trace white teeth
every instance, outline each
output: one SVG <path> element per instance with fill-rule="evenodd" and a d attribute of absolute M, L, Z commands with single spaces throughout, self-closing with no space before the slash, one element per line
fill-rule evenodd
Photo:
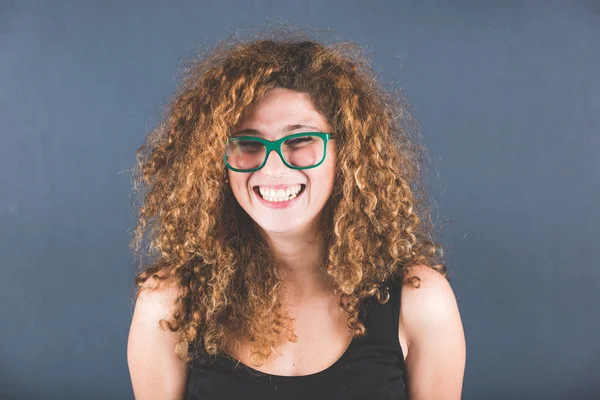
<path fill-rule="evenodd" d="M 296 185 L 283 189 L 275 189 L 264 187 L 259 187 L 259 191 L 261 195 L 265 200 L 273 202 L 280 202 L 290 200 L 295 198 L 301 189 L 301 185 Z"/>

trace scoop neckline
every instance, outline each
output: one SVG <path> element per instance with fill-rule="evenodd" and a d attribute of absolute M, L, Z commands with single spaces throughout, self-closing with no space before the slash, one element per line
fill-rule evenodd
<path fill-rule="evenodd" d="M 346 349 L 338 359 L 331 365 L 323 370 L 311 374 L 303 375 L 283 375 L 271 374 L 260 371 L 243 363 L 239 360 L 225 352 L 220 352 L 215 356 L 216 360 L 220 360 L 227 364 L 233 371 L 259 379 L 282 382 L 286 382 L 315 379 L 327 376 L 339 369 L 340 365 L 349 355 L 351 349 L 363 338 L 361 337 L 353 337 Z M 361 306 L 361 315 L 371 308 L 365 303 L 370 303 L 371 307 L 378 302 L 373 297 L 369 297 Z M 387 280 L 384 284 L 388 284 Z"/>
<path fill-rule="evenodd" d="M 227 363 L 229 366 L 235 368 L 232 370 L 249 375 L 254 378 L 267 380 L 288 381 L 294 381 L 315 379 L 327 376 L 336 371 L 360 338 L 353 338 L 350 342 L 346 349 L 336 361 L 328 367 L 320 371 L 305 375 L 282 375 L 272 374 L 260 371 L 243 363 L 230 355 L 226 353 L 220 353 L 216 356 Z"/>

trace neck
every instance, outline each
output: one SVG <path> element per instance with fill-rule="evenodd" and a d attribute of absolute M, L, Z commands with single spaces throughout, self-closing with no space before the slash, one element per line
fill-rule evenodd
<path fill-rule="evenodd" d="M 329 277 L 323 264 L 326 248 L 318 217 L 313 226 L 292 232 L 280 233 L 268 232 L 268 240 L 274 252 L 279 272 L 284 283 L 283 288 L 284 296 L 290 304 L 295 304 L 330 293 Z"/>

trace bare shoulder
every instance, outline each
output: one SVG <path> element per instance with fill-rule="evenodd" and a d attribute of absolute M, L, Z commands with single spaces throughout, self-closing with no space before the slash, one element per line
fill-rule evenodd
<path fill-rule="evenodd" d="M 401 302 L 400 321 L 409 343 L 421 332 L 441 325 L 451 320 L 460 320 L 456 298 L 448 280 L 439 272 L 425 265 L 418 265 L 410 268 L 402 287 L 401 296 Z M 406 281 L 415 276 L 420 279 L 415 285 Z"/>
<path fill-rule="evenodd" d="M 181 399 L 184 393 L 187 376 L 187 365 L 175 355 L 175 345 L 177 341 L 177 334 L 160 326 L 160 320 L 170 320 L 173 316 L 175 303 L 179 295 L 179 288 L 174 284 L 149 278 L 142 286 L 138 295 L 132 318 L 128 340 L 127 353 L 128 364 L 134 393 L 136 399 Z"/>
<path fill-rule="evenodd" d="M 139 291 L 134 312 L 138 312 L 142 317 L 165 318 L 172 316 L 173 308 L 177 299 L 181 292 L 179 286 L 171 282 L 163 281 L 153 278 L 149 278 L 142 286 Z"/>
<path fill-rule="evenodd" d="M 407 352 L 405 360 L 408 380 L 407 385 L 410 390 L 410 398 L 419 399 L 460 399 L 466 356 L 466 347 L 464 333 L 456 298 L 448 280 L 441 274 L 429 266 L 420 265 L 412 267 L 406 277 L 402 287 L 399 325 L 399 337 L 406 340 Z M 421 281 L 414 285 L 407 281 L 415 275 Z"/>

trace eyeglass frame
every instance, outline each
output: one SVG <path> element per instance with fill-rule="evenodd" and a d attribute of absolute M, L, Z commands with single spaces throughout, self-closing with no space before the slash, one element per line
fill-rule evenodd
<path fill-rule="evenodd" d="M 329 140 L 334 140 L 335 138 L 332 134 L 321 132 L 304 132 L 300 133 L 292 134 L 273 141 L 254 136 L 236 136 L 228 138 L 225 143 L 226 147 L 231 140 L 250 139 L 262 143 L 265 147 L 266 150 L 264 159 L 262 163 L 259 167 L 252 169 L 237 169 L 227 163 L 227 155 L 226 152 L 223 156 L 226 168 L 236 172 L 253 172 L 262 169 L 267 161 L 271 151 L 275 151 L 279 156 L 282 161 L 289 169 L 302 170 L 315 168 L 322 164 L 326 157 L 327 153 L 327 144 Z M 322 138 L 324 145 L 324 151 L 323 158 L 316 164 L 311 166 L 303 167 L 292 166 L 286 161 L 281 152 L 281 145 L 287 140 L 297 137 L 302 137 L 304 136 L 316 136 Z"/>

